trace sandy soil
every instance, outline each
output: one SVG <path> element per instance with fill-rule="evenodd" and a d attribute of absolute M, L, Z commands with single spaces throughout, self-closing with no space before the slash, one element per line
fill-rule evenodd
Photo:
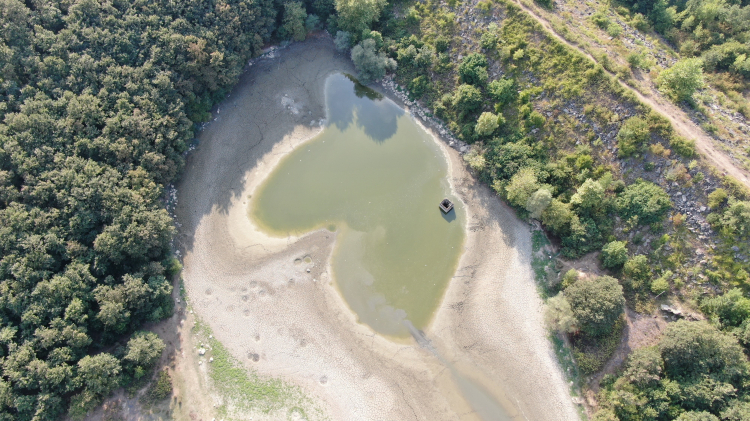
<path fill-rule="evenodd" d="M 281 50 L 274 59 L 261 60 L 251 66 L 229 98 L 214 113 L 215 120 L 200 134 L 200 146 L 191 154 L 179 190 L 178 219 L 180 226 L 179 244 L 184 254 L 184 284 L 196 314 L 210 325 L 215 335 L 239 360 L 262 375 L 276 376 L 301 387 L 332 420 L 478 420 L 478 416 L 462 397 L 446 364 L 414 340 L 397 343 L 375 334 L 368 326 L 360 325 L 332 284 L 328 262 L 336 234 L 322 230 L 299 238 L 272 239 L 255 229 L 247 217 L 248 200 L 257 186 L 285 154 L 320 131 L 320 122 L 324 117 L 324 80 L 333 72 L 354 72 L 348 59 L 334 50 L 330 38 L 322 37 Z M 494 397 L 515 407 L 514 419 L 540 420 L 573 420 L 579 418 L 543 327 L 542 303 L 537 294 L 530 267 L 531 243 L 529 227 L 513 215 L 489 189 L 474 182 L 456 151 L 444 148 L 450 163 L 453 186 L 468 210 L 466 249 L 435 318 L 424 333 L 439 354 L 454 365 L 456 369 L 488 390 Z M 211 413 L 191 412 L 193 418 L 211 419 Z M 279 418 L 279 414 L 255 415 L 254 419 Z"/>

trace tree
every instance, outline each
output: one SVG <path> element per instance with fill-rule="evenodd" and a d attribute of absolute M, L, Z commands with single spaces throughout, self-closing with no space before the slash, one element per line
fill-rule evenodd
<path fill-rule="evenodd" d="M 604 246 L 602 249 L 601 258 L 603 266 L 607 268 L 614 269 L 622 267 L 627 260 L 627 250 L 626 243 L 621 241 L 612 241 Z"/>
<path fill-rule="evenodd" d="M 642 145 L 650 139 L 650 130 L 647 121 L 637 116 L 630 118 L 623 123 L 617 135 L 619 154 L 620 156 L 625 157 L 630 156 L 637 152 Z"/>
<path fill-rule="evenodd" d="M 637 349 L 628 357 L 628 361 L 623 376 L 628 382 L 642 388 L 654 385 L 660 381 L 663 377 L 664 365 L 657 347 L 651 346 Z"/>
<path fill-rule="evenodd" d="M 119 361 L 112 355 L 105 353 L 102 353 L 91 356 L 86 356 L 78 362 L 78 372 L 77 381 L 89 391 L 99 396 L 105 396 L 119 386 L 121 367 Z"/>
<path fill-rule="evenodd" d="M 512 102 L 517 95 L 517 93 L 514 80 L 502 78 L 498 80 L 494 80 L 488 84 L 488 93 L 490 97 L 501 105 L 506 105 Z"/>
<path fill-rule="evenodd" d="M 337 31 L 334 41 L 337 50 L 341 52 L 348 51 L 351 46 L 351 34 L 346 31 Z"/>
<path fill-rule="evenodd" d="M 559 293 L 559 294 L 547 300 L 547 306 L 545 312 L 545 320 L 549 326 L 558 331 L 571 333 L 575 331 L 577 320 L 569 303 L 566 299 L 563 293 Z"/>
<path fill-rule="evenodd" d="M 360 34 L 369 29 L 372 23 L 377 21 L 386 2 L 385 0 L 335 0 L 335 7 L 338 14 L 338 22 L 340 27 L 349 32 L 355 34 Z"/>
<path fill-rule="evenodd" d="M 657 84 L 669 97 L 675 101 L 686 101 L 691 100 L 696 90 L 704 87 L 703 70 L 702 72 L 703 62 L 700 58 L 686 58 L 677 62 L 671 67 L 663 71 L 657 78 Z"/>
<path fill-rule="evenodd" d="M 680 379 L 700 379 L 706 374 L 717 380 L 737 384 L 748 376 L 748 363 L 739 344 L 735 338 L 728 334 L 722 333 L 705 321 L 693 322 L 682 320 L 669 324 L 659 344 L 659 349 L 667 372 L 671 378 Z"/>
<path fill-rule="evenodd" d="M 396 61 L 388 57 L 382 52 L 376 52 L 375 43 L 374 39 L 366 39 L 352 48 L 351 57 L 353 62 L 358 71 L 360 81 L 365 84 L 372 82 L 370 81 L 378 80 L 385 76 L 386 71 L 391 71 L 396 69 Z"/>
<path fill-rule="evenodd" d="M 590 214 L 595 212 L 602 207 L 604 199 L 604 187 L 597 181 L 588 178 L 577 190 L 575 194 L 571 197 L 570 203 Z"/>
<path fill-rule="evenodd" d="M 512 177 L 510 182 L 506 188 L 507 199 L 511 204 L 520 208 L 524 208 L 532 195 L 535 192 L 540 188 L 535 171 L 532 168 L 526 167 L 520 170 Z"/>
<path fill-rule="evenodd" d="M 544 211 L 548 208 L 551 203 L 553 199 L 552 194 L 549 189 L 544 187 L 539 189 L 530 196 L 526 204 L 526 208 L 529 212 L 531 217 L 536 219 L 540 219 Z"/>
<path fill-rule="evenodd" d="M 160 357 L 165 347 L 163 342 L 154 332 L 138 332 L 127 342 L 126 353 L 123 359 L 126 369 L 133 373 L 144 373 L 154 365 Z"/>
<path fill-rule="evenodd" d="M 488 78 L 487 69 L 488 64 L 487 59 L 482 53 L 472 53 L 465 57 L 459 65 L 458 71 L 460 80 L 461 82 L 472 85 L 484 85 L 487 81 Z"/>
<path fill-rule="evenodd" d="M 558 235 L 562 234 L 569 226 L 575 214 L 570 210 L 570 205 L 561 201 L 556 198 L 553 198 L 549 206 L 542 212 L 542 222 L 554 232 Z"/>
<path fill-rule="evenodd" d="M 600 336 L 610 332 L 614 324 L 623 314 L 623 307 L 625 302 L 622 288 L 614 277 L 603 276 L 598 278 L 589 280 L 580 280 L 564 290 L 565 296 L 570 304 L 581 331 L 592 336 Z"/>
<path fill-rule="evenodd" d="M 672 205 L 669 195 L 659 186 L 650 182 L 642 180 L 637 180 L 636 182 L 626 187 L 617 199 L 617 207 L 621 216 L 625 218 L 637 218 L 637 221 L 643 224 L 650 224 L 660 222 Z"/>
<path fill-rule="evenodd" d="M 290 38 L 296 41 L 303 41 L 307 35 L 306 22 L 307 14 L 302 3 L 298 1 L 284 3 L 284 14 L 282 24 L 278 31 L 281 38 L 286 39 Z"/>
<path fill-rule="evenodd" d="M 699 412 L 695 411 L 691 411 L 681 414 L 677 419 L 676 417 L 675 421 L 720 421 L 718 417 L 708 412 L 704 411 Z"/>
<path fill-rule="evenodd" d="M 498 116 L 490 112 L 483 112 L 478 119 L 477 123 L 475 127 L 475 133 L 481 136 L 489 136 L 499 127 Z"/>
<path fill-rule="evenodd" d="M 460 114 L 464 115 L 472 113 L 480 107 L 482 103 L 482 96 L 480 91 L 476 87 L 467 84 L 463 84 L 458 86 L 452 96 L 452 105 Z"/>

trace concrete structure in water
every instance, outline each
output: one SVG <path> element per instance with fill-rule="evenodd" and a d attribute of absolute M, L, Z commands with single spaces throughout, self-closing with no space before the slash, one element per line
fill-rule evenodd
<path fill-rule="evenodd" d="M 446 198 L 440 202 L 439 206 L 442 212 L 447 214 L 448 213 L 452 210 L 454 206 L 452 202 Z"/>

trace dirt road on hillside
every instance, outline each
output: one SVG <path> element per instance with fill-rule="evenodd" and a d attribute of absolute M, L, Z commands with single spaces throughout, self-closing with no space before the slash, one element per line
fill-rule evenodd
<path fill-rule="evenodd" d="M 614 74 L 605 70 L 608 74 L 616 79 L 622 87 L 633 93 L 639 100 L 664 116 L 671 122 L 676 132 L 683 137 L 695 140 L 696 148 L 701 155 L 722 174 L 732 176 L 750 189 L 750 172 L 736 165 L 728 155 L 717 146 L 715 142 L 704 130 L 691 120 L 685 112 L 657 92 L 653 91 L 647 95 L 645 95 L 622 81 Z M 547 20 L 519 1 L 513 0 L 517 5 L 532 17 L 554 38 L 584 55 L 594 62 L 598 63 L 594 57 L 580 47 L 574 44 L 558 34 Z"/>

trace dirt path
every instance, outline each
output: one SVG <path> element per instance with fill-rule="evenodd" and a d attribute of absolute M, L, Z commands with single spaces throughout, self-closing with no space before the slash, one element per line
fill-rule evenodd
<path fill-rule="evenodd" d="M 718 147 L 715 142 L 704 130 L 691 120 L 685 112 L 657 92 L 653 91 L 645 95 L 622 81 L 614 74 L 604 69 L 607 73 L 618 81 L 621 86 L 629 91 L 642 102 L 661 114 L 669 120 L 678 134 L 686 138 L 695 140 L 697 150 L 708 162 L 724 175 L 730 175 L 750 189 L 750 173 L 742 168 L 735 165 L 731 158 Z M 525 5 L 518 0 L 513 0 L 518 6 L 532 17 L 553 37 L 562 43 L 576 50 L 596 63 L 598 63 L 594 57 L 582 48 L 562 37 L 555 31 L 547 20 Z"/>
<path fill-rule="evenodd" d="M 196 314 L 210 325 L 216 338 L 247 367 L 261 375 L 279 378 L 303 389 L 307 395 L 319 402 L 321 411 L 334 420 L 424 420 L 479 421 L 479 416 L 464 398 L 446 364 L 415 341 L 395 342 L 374 333 L 368 326 L 359 324 L 332 282 L 329 260 L 337 234 L 322 230 L 297 238 L 269 238 L 255 228 L 247 215 L 248 199 L 284 155 L 319 132 L 321 119 L 325 119 L 324 80 L 334 72 L 353 72 L 349 58 L 336 52 L 329 37 L 292 45 L 273 58 L 254 63 L 200 136 L 200 146 L 189 156 L 178 194 L 179 245 L 184 254 L 184 285 Z M 542 308 L 530 264 L 531 238 L 529 226 L 514 215 L 488 187 L 477 182 L 466 170 L 458 152 L 444 147 L 455 192 L 466 205 L 468 226 L 465 250 L 434 319 L 424 333 L 436 351 L 457 370 L 500 401 L 510 405 L 512 420 L 569 421 L 578 417 L 543 323 Z M 271 420 L 286 419 L 284 413 L 228 413 L 235 419 Z M 211 419 L 212 415 L 195 408 L 195 419 Z"/>

